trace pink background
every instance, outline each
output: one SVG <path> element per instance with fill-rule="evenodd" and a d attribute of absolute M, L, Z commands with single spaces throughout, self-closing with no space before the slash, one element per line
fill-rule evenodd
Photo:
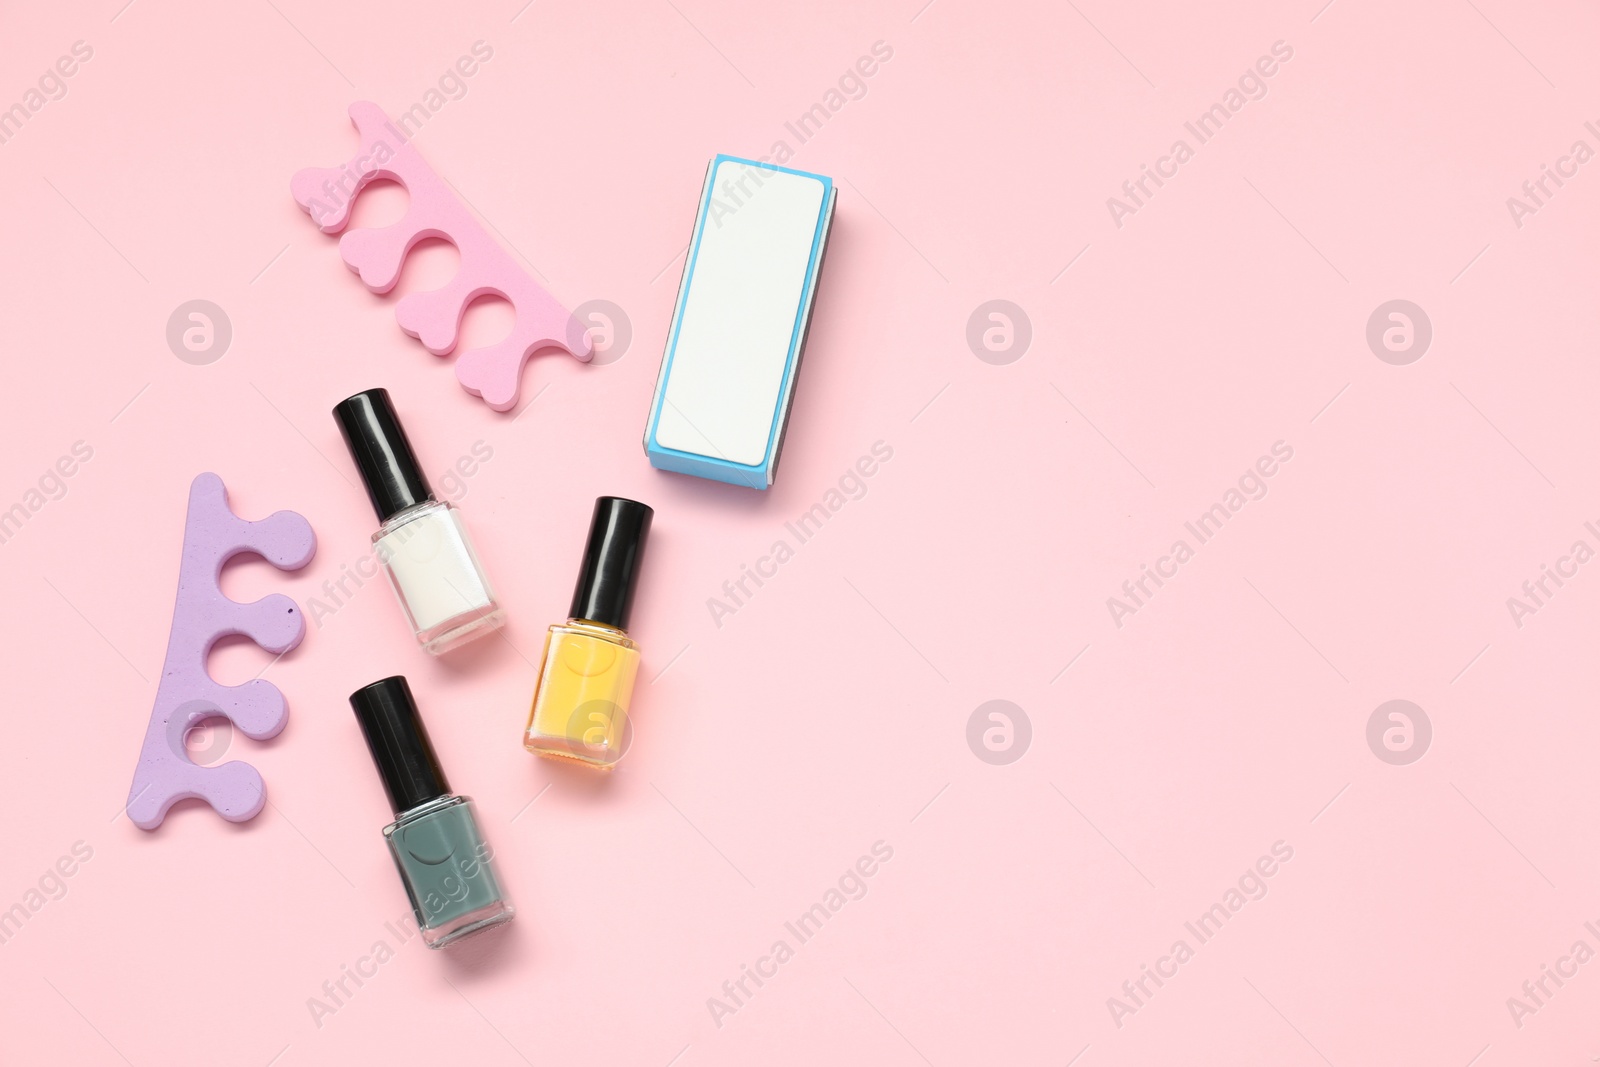
<path fill-rule="evenodd" d="M 9 727 L 0 760 L 9 795 L 0 910 L 61 887 L 0 949 L 0 1060 L 86 1064 L 543 1063 L 966 1063 L 1581 1064 L 1600 1054 L 1600 963 L 1590 962 L 1518 1025 L 1506 1003 L 1600 924 L 1600 731 L 1593 652 L 1600 565 L 1587 564 L 1519 627 L 1505 603 L 1600 521 L 1593 251 L 1600 163 L 1589 163 L 1518 227 L 1505 202 L 1600 121 L 1596 12 L 1586 4 L 1476 0 L 996 5 L 950 0 L 758 6 L 725 2 L 218 5 L 112 0 L 91 5 L 11 5 L 0 40 L 0 103 L 13 103 L 78 39 L 94 54 L 0 151 L 8 386 L 0 432 L 0 509 L 19 502 L 78 440 L 94 454 L 4 545 Z M 264 675 L 288 695 L 292 719 L 275 742 L 214 738 L 265 775 L 271 806 L 241 827 L 187 804 L 149 835 L 120 816 L 164 654 L 189 479 L 216 470 L 244 516 L 299 509 L 321 538 L 313 565 L 288 578 L 257 560 L 229 570 L 224 587 L 240 600 L 282 590 L 305 604 L 365 552 L 373 521 L 327 409 L 350 392 L 382 384 L 394 392 L 427 465 L 438 475 L 480 441 L 494 456 L 466 481 L 462 505 L 512 620 L 505 636 L 438 663 L 413 646 L 388 591 L 370 583 Z M 604 299 L 626 310 L 633 341 L 609 366 L 536 358 L 514 413 L 494 415 L 392 321 L 288 196 L 290 174 L 350 156 L 352 99 L 404 111 L 480 39 L 494 55 L 423 127 L 419 148 L 569 305 Z M 841 188 L 832 244 L 778 486 L 765 495 L 651 470 L 639 445 L 704 167 L 716 151 L 766 156 L 779 139 Z M 503 938 L 436 954 L 385 929 L 407 909 L 378 830 L 390 816 L 345 700 L 358 685 L 397 671 L 412 679 L 453 782 L 478 799 L 520 916 Z M 633 752 L 609 781 L 534 760 L 518 746 L 543 630 L 564 612 L 593 496 L 634 495 L 658 509 L 633 633 L 645 649 Z M 1281 440 L 1294 457 L 1121 628 L 1105 604 Z M 1252 101 L 1119 228 L 1106 205 L 1279 40 L 1294 50 Z M 715 623 L 707 605 L 880 440 L 894 457 L 734 614 Z M 720 1027 L 707 1005 L 880 840 L 894 857 Z M 216 363 L 183 363 L 164 340 L 172 309 L 200 297 L 225 309 L 235 336 Z M 1031 321 L 1032 345 L 1008 366 L 980 361 L 965 341 L 969 315 L 991 298 L 1015 302 Z M 1389 699 L 1415 701 L 1433 724 L 1425 757 L 1391 766 L 1367 746 L 1368 716 Z M 1432 320 L 1432 347 L 1405 367 L 1379 360 L 1364 337 L 1375 307 L 1411 300 Z M 996 698 L 1021 707 L 1033 733 L 1022 759 L 996 767 L 968 749 L 968 717 Z M 1204 946 L 1185 930 L 1281 840 L 1294 857 Z M 894 53 L 807 144 L 786 128 L 880 40 Z M 1118 1026 L 1107 1002 L 1183 937 L 1195 956 Z M 383 939 L 396 953 L 331 1016 L 307 1005 Z M 212 656 L 223 682 L 252 678 L 270 659 L 249 645 Z M 411 265 L 399 292 L 448 278 L 452 252 L 433 248 Z M 490 340 L 508 320 L 492 305 L 470 314 L 468 336 Z M 79 841 L 93 856 L 60 884 L 45 875 Z M 394 218 L 404 197 L 374 193 L 358 218 Z"/>

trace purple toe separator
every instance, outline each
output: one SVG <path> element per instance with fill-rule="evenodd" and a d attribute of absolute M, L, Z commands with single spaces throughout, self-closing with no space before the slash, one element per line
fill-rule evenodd
<path fill-rule="evenodd" d="M 316 538 L 307 520 L 287 509 L 255 522 L 240 519 L 229 507 L 226 488 L 216 473 L 201 473 L 191 484 L 177 594 L 165 663 L 126 809 L 132 823 L 149 831 L 158 827 L 173 804 L 191 796 L 207 801 L 225 820 L 240 822 L 256 816 L 265 804 L 265 786 L 259 773 L 247 763 L 234 760 L 217 767 L 198 766 L 187 757 L 184 741 L 190 729 L 204 720 L 226 716 L 244 735 L 261 741 L 276 736 L 287 722 L 287 703 L 276 685 L 258 678 L 238 686 L 220 686 L 207 672 L 207 657 L 212 646 L 224 636 L 245 635 L 269 653 L 281 655 L 298 646 L 306 631 L 303 614 L 291 598 L 277 593 L 245 605 L 223 595 L 218 581 L 225 562 L 240 553 L 255 552 L 283 571 L 304 567 L 315 554 Z"/>

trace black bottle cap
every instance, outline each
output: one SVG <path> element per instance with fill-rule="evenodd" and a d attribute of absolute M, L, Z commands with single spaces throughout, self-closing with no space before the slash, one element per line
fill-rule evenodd
<path fill-rule="evenodd" d="M 638 577 L 640 564 L 654 509 L 639 502 L 619 497 L 599 497 L 596 502 L 580 571 L 569 615 L 573 619 L 587 620 L 626 631 Z"/>
<path fill-rule="evenodd" d="M 451 791 L 404 677 L 393 676 L 370 684 L 352 694 L 349 699 L 396 816 Z"/>
<path fill-rule="evenodd" d="M 400 511 L 433 499 L 432 491 L 385 389 L 377 388 L 355 394 L 334 407 L 333 412 L 381 523 Z"/>

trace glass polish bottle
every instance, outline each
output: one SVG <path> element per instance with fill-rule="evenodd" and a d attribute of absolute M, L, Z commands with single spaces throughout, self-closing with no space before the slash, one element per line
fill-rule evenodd
<path fill-rule="evenodd" d="M 640 657 L 637 646 L 626 631 L 653 510 L 640 502 L 618 497 L 600 497 L 596 502 L 568 621 L 549 628 L 524 739 L 525 748 L 541 756 L 571 760 L 608 771 L 621 758 L 626 746 L 629 709 Z"/>
<path fill-rule="evenodd" d="M 430 654 L 439 655 L 499 628 L 505 620 L 458 510 L 452 504 L 436 500 L 385 389 L 378 388 L 352 395 L 332 410 L 381 524 L 372 537 L 378 560 L 420 645 Z"/>
<path fill-rule="evenodd" d="M 395 814 L 395 821 L 382 830 L 426 944 L 434 949 L 512 919 L 515 910 L 503 893 L 493 863 L 493 851 L 481 833 L 471 798 L 452 794 L 404 676 L 393 676 L 361 688 L 349 698 Z"/>

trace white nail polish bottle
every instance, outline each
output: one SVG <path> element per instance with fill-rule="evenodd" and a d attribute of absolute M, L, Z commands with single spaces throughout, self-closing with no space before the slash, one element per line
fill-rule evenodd
<path fill-rule="evenodd" d="M 429 654 L 439 655 L 500 627 L 505 618 L 476 554 L 459 511 L 451 503 L 436 501 L 385 389 L 371 389 L 343 400 L 333 411 L 381 524 L 372 537 L 378 559 L 419 642 Z"/>

